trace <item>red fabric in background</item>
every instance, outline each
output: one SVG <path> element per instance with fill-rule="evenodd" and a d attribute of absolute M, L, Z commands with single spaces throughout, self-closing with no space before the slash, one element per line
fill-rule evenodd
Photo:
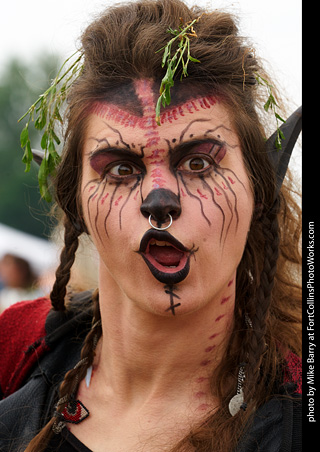
<path fill-rule="evenodd" d="M 40 353 L 41 355 L 46 348 L 44 340 L 45 333 L 45 322 L 48 314 L 51 308 L 51 301 L 47 298 L 38 298 L 40 299 L 29 301 L 24 301 L 14 304 L 0 315 L 0 387 L 5 396 L 19 388 L 20 383 L 22 383 L 28 372 L 32 367 Z M 14 381 L 11 380 L 14 376 Z M 32 348 L 29 347 L 34 344 Z"/>

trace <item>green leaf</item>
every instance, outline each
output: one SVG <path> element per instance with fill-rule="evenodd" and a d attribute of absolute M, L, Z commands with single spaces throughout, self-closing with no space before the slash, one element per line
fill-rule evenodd
<path fill-rule="evenodd" d="M 31 163 L 33 159 L 33 155 L 32 153 L 30 140 L 28 140 L 25 147 L 25 151 L 22 160 L 22 162 L 26 165 L 25 172 L 29 172 L 31 167 Z"/>
<path fill-rule="evenodd" d="M 167 85 L 166 90 L 164 92 L 164 96 L 163 96 L 165 100 L 165 103 L 168 105 L 170 105 L 171 101 L 170 86 L 171 85 Z"/>
<path fill-rule="evenodd" d="M 26 145 L 29 139 L 29 137 L 28 124 L 27 124 L 22 131 L 20 135 L 20 140 L 21 146 L 23 149 Z"/>
<path fill-rule="evenodd" d="M 51 133 L 53 138 L 58 145 L 59 145 L 61 141 L 60 140 L 58 136 L 56 135 L 54 130 L 52 130 Z"/>
<path fill-rule="evenodd" d="M 264 105 L 264 109 L 267 113 L 271 104 L 271 101 L 270 96 L 267 101 Z"/>
<path fill-rule="evenodd" d="M 35 128 L 39 130 L 42 130 L 46 124 L 47 116 L 47 108 L 43 109 L 45 110 L 41 110 L 41 112 L 40 116 L 36 119 L 35 124 Z"/>
<path fill-rule="evenodd" d="M 44 158 L 41 163 L 38 173 L 38 179 L 40 191 L 41 196 L 49 203 L 52 199 L 51 195 L 49 191 L 47 176 L 48 178 L 48 162 L 46 158 Z"/>
<path fill-rule="evenodd" d="M 285 122 L 286 122 L 279 114 L 275 112 L 275 117 L 284 123 Z"/>
<path fill-rule="evenodd" d="M 162 67 L 164 67 L 168 56 L 170 56 L 171 50 L 171 46 L 166 46 L 165 49 L 162 60 Z"/>
<path fill-rule="evenodd" d="M 197 59 L 192 57 L 193 56 L 189 55 L 189 60 L 196 63 L 200 63 L 200 60 Z"/>
<path fill-rule="evenodd" d="M 49 138 L 49 142 L 48 149 L 49 153 L 51 153 L 55 151 L 55 146 L 54 141 L 52 137 Z"/>
<path fill-rule="evenodd" d="M 56 106 L 54 112 L 54 119 L 58 120 L 61 124 L 63 123 L 62 116 L 61 118 L 60 112 L 58 106 Z"/>
<path fill-rule="evenodd" d="M 156 122 L 160 127 L 160 112 L 161 106 L 162 96 L 160 96 L 157 101 L 156 108 Z"/>
<path fill-rule="evenodd" d="M 48 131 L 46 130 L 43 135 L 41 141 L 41 147 L 43 150 L 47 150 L 48 138 Z"/>
<path fill-rule="evenodd" d="M 48 184 L 47 182 L 43 183 L 45 184 L 39 185 L 40 189 L 40 194 L 43 199 L 47 202 L 50 203 L 52 201 L 52 197 L 50 192 L 49 189 Z"/>

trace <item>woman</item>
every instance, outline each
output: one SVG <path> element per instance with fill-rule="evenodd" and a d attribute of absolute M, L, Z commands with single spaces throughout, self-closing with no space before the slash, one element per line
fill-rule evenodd
<path fill-rule="evenodd" d="M 136 2 L 110 9 L 89 26 L 82 37 L 84 68 L 68 95 L 67 127 L 63 157 L 55 179 L 56 201 L 64 213 L 65 243 L 49 303 L 46 299 L 21 304 L 3 314 L 1 325 L 7 363 L 0 382 L 5 399 L 0 403 L 2 450 L 54 451 L 262 451 L 297 450 L 301 441 L 295 419 L 299 416 L 300 293 L 298 240 L 300 233 L 297 209 L 288 184 L 280 189 L 284 163 L 280 163 L 277 184 L 259 113 L 259 87 L 256 74 L 266 77 L 252 51 L 239 36 L 231 15 L 221 12 L 207 13 L 174 0 Z M 176 77 L 169 106 L 161 109 L 158 126 L 155 110 L 162 73 L 160 49 L 168 43 L 168 30 L 198 19 L 190 33 L 190 54 L 200 62 L 190 61 L 187 78 Z M 93 293 L 65 294 L 79 236 L 89 234 L 100 255 L 99 288 Z M 20 337 L 7 347 L 8 336 L 18 329 Z M 21 336 L 17 317 L 25 323 Z"/>

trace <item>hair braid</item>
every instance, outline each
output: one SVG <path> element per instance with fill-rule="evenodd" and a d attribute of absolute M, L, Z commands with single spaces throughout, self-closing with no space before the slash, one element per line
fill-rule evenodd
<path fill-rule="evenodd" d="M 60 399 L 66 397 L 70 398 L 77 391 L 79 382 L 85 377 L 87 369 L 92 365 L 95 355 L 95 351 L 98 339 L 99 339 L 102 333 L 99 303 L 99 294 L 97 289 L 93 295 L 94 314 L 92 322 L 92 327 L 84 341 L 80 356 L 80 360 L 76 366 L 68 372 L 67 372 L 63 381 L 60 387 Z M 57 408 L 58 413 L 62 411 L 66 404 L 66 402 Z"/>
<path fill-rule="evenodd" d="M 65 298 L 67 290 L 66 288 L 70 278 L 71 268 L 74 262 L 76 253 L 79 243 L 79 236 L 83 233 L 72 224 L 66 215 L 64 222 L 65 231 L 64 240 L 65 245 L 61 252 L 60 259 L 60 264 L 56 271 L 56 279 L 51 292 L 50 297 L 53 308 L 57 311 L 61 311 L 65 310 Z"/>
<path fill-rule="evenodd" d="M 274 349 L 274 344 L 269 344 L 266 335 L 270 308 L 279 252 L 279 247 L 280 239 L 278 218 L 279 206 L 279 199 L 277 199 L 274 204 L 271 210 L 261 217 L 262 228 L 265 238 L 265 250 L 264 265 L 260 277 L 260 283 L 257 289 L 255 299 L 251 298 L 251 302 L 255 306 L 249 306 L 248 313 L 252 326 L 247 327 L 246 343 L 243 349 L 247 356 L 242 355 L 242 360 L 247 363 L 246 368 L 246 381 L 245 385 L 248 400 L 253 396 L 257 389 L 259 383 L 264 386 L 264 392 L 266 392 L 266 383 L 270 373 L 271 360 L 265 364 L 266 370 L 261 373 L 261 367 L 269 345 Z"/>

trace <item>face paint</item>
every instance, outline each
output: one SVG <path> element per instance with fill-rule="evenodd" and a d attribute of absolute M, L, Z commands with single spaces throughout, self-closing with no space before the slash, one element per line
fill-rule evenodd
<path fill-rule="evenodd" d="M 176 290 L 176 287 L 172 285 L 167 285 L 165 286 L 164 287 L 166 295 L 167 293 L 170 297 L 170 307 L 165 311 L 169 311 L 169 309 L 172 313 L 172 315 L 175 315 L 175 309 L 181 305 L 181 303 L 179 302 L 175 302 L 175 297 L 176 299 L 180 299 L 180 298 L 176 293 L 175 295 L 174 290 Z"/>
<path fill-rule="evenodd" d="M 188 275 L 190 268 L 190 258 L 197 250 L 187 248 L 170 234 L 166 231 L 158 231 L 150 228 L 143 236 L 140 244 L 139 253 L 143 258 L 152 274 L 157 280 L 170 286 L 178 283 L 184 280 Z"/>
<path fill-rule="evenodd" d="M 154 220 L 158 223 L 158 227 L 160 228 L 162 223 L 166 222 L 168 218 L 169 213 L 174 220 L 178 219 L 181 213 L 181 206 L 179 196 L 170 190 L 159 188 L 159 189 L 151 191 L 143 202 L 140 208 L 141 213 L 147 218 L 151 215 Z"/>
<path fill-rule="evenodd" d="M 137 103 L 137 113 L 126 111 L 112 104 L 96 104 L 92 107 L 83 156 L 82 204 L 86 222 L 104 263 L 127 294 L 148 290 L 154 292 L 153 284 L 167 300 L 163 310 L 174 315 L 192 303 L 191 298 L 198 299 L 198 293 L 218 292 L 234 272 L 242 254 L 251 217 L 252 197 L 239 146 L 226 112 L 216 99 L 200 97 L 173 107 L 170 115 L 167 110 L 162 114 L 160 127 L 156 125 L 154 115 L 154 94 L 150 80 L 134 83 L 135 98 L 127 102 Z M 151 230 L 148 221 L 150 215 L 155 226 L 161 227 L 167 222 L 169 212 L 173 219 L 170 231 Z M 228 305 L 228 294 L 218 299 L 217 304 Z M 191 287 L 190 293 L 185 291 L 185 287 Z"/>

